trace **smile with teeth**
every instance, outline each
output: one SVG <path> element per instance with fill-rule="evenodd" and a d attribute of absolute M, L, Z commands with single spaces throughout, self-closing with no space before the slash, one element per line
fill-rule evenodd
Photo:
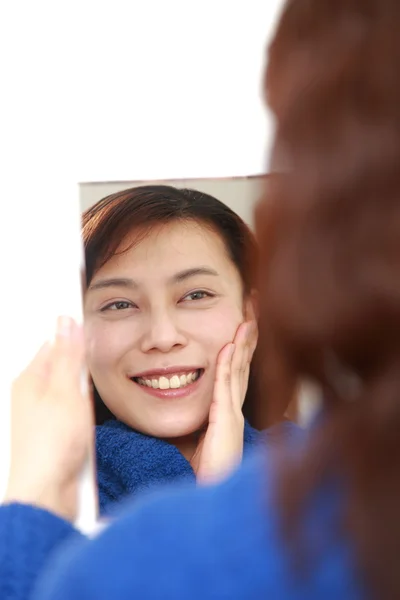
<path fill-rule="evenodd" d="M 176 389 L 183 388 L 193 383 L 198 380 L 202 372 L 202 368 L 195 371 L 182 374 L 175 374 L 168 376 L 164 376 L 148 378 L 133 377 L 133 380 L 140 385 L 156 389 L 166 390 L 167 389 Z"/>

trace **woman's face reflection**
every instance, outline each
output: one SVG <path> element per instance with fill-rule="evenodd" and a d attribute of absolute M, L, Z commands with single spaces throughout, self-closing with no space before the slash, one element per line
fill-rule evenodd
<path fill-rule="evenodd" d="M 184 436 L 198 430 L 207 419 L 213 391 L 217 355 L 224 345 L 233 340 L 236 330 L 245 317 L 247 302 L 243 302 L 243 288 L 239 273 L 229 257 L 224 244 L 219 235 L 209 228 L 195 222 L 177 222 L 152 229 L 142 240 L 127 251 L 116 255 L 95 273 L 85 297 L 85 318 L 88 343 L 88 364 L 95 385 L 102 399 L 115 416 L 133 428 L 156 437 L 167 438 Z M 121 248 L 127 247 L 134 237 L 125 241 Z"/>

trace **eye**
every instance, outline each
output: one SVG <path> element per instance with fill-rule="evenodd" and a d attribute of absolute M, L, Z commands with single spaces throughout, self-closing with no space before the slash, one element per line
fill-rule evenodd
<path fill-rule="evenodd" d="M 201 300 L 205 298 L 209 298 L 214 297 L 213 294 L 210 293 L 203 290 L 198 290 L 191 292 L 184 297 L 183 299 L 184 301 L 188 300 L 190 301 Z"/>
<path fill-rule="evenodd" d="M 101 309 L 102 312 L 107 311 L 118 311 L 125 310 L 136 306 L 131 303 L 132 302 L 124 301 L 116 301 L 107 305 Z"/>

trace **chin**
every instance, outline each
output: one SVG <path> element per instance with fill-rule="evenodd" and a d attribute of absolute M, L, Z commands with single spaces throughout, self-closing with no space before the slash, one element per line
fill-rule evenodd
<path fill-rule="evenodd" d="M 202 415 L 197 418 L 175 420 L 167 423 L 166 422 L 162 422 L 155 424 L 150 428 L 148 430 L 149 435 L 162 439 L 180 438 L 192 435 L 201 429 L 207 421 L 207 417 Z"/>

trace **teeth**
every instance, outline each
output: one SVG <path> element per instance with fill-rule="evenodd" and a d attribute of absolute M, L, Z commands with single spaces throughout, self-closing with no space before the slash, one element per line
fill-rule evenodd
<path fill-rule="evenodd" d="M 174 375 L 169 378 L 162 376 L 158 378 L 149 379 L 139 378 L 138 377 L 137 382 L 141 385 L 153 388 L 154 389 L 160 389 L 164 390 L 169 389 L 178 389 L 186 386 L 192 383 L 198 379 L 200 375 L 200 370 L 186 374 L 178 375 Z"/>
<path fill-rule="evenodd" d="M 181 384 L 180 382 L 180 378 L 176 375 L 175 375 L 170 379 L 169 383 L 169 387 L 175 389 L 179 388 Z"/>
<path fill-rule="evenodd" d="M 171 388 L 170 387 L 169 380 L 165 377 L 160 377 L 159 380 L 159 385 L 160 389 L 164 389 L 163 390 Z"/>

